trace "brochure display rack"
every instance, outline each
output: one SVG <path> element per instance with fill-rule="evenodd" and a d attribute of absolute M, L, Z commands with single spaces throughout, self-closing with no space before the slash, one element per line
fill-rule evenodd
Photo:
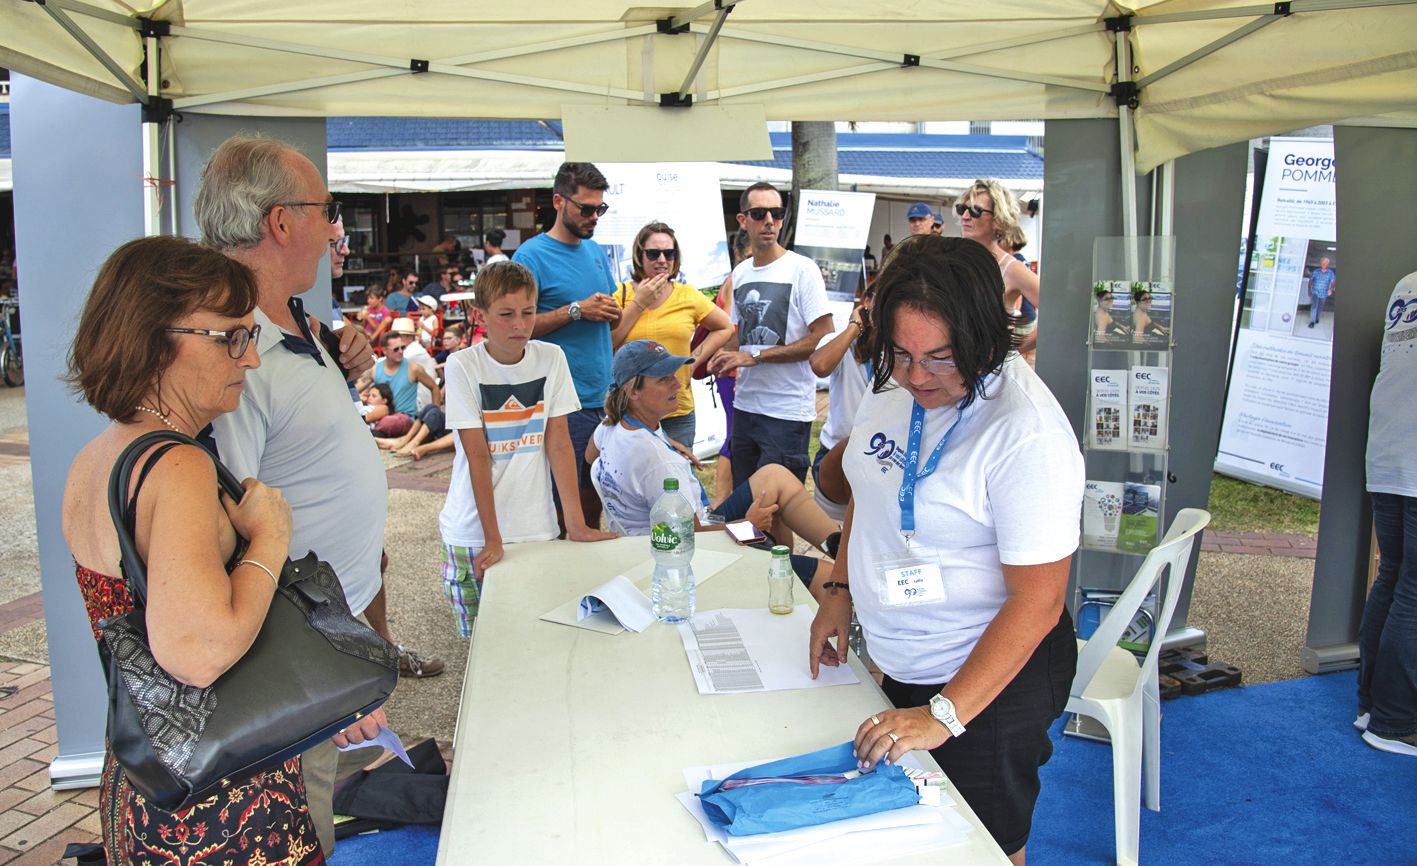
<path fill-rule="evenodd" d="M 1136 238 L 1100 238 L 1095 241 L 1088 340 L 1088 393 L 1083 444 L 1087 477 L 1083 508 L 1083 536 L 1078 558 L 1078 586 L 1074 600 L 1080 637 L 1088 636 L 1164 530 L 1169 432 L 1169 399 L 1172 362 L 1174 293 L 1174 237 L 1140 237 Z M 1132 639 L 1144 649 L 1149 642 L 1148 623 L 1138 622 Z"/>

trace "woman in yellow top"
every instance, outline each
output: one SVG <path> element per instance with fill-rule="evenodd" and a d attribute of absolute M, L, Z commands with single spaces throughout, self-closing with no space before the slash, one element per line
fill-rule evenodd
<path fill-rule="evenodd" d="M 690 385 L 690 372 L 701 359 L 709 357 L 727 342 L 732 333 L 732 325 L 727 313 L 717 307 L 693 286 L 671 281 L 681 270 L 680 250 L 672 228 L 662 222 L 651 222 L 639 230 L 632 247 L 632 280 L 620 284 L 613 298 L 623 310 L 619 323 L 611 332 L 615 349 L 632 340 L 653 340 L 665 346 L 672 355 L 693 357 L 695 364 L 685 366 L 676 374 L 680 380 L 677 409 L 661 421 L 665 434 L 691 451 L 695 436 L 694 403 Z M 691 352 L 690 344 L 695 331 L 700 325 L 706 329 L 708 335 Z"/>

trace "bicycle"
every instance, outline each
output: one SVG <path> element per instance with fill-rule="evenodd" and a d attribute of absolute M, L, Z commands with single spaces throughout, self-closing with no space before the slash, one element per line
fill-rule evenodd
<path fill-rule="evenodd" d="M 24 375 L 21 345 L 21 337 L 12 326 L 12 319 L 17 325 L 19 313 L 19 300 L 11 298 L 0 298 L 0 319 L 3 323 L 3 341 L 0 341 L 0 376 L 8 387 L 20 387 L 24 385 Z"/>

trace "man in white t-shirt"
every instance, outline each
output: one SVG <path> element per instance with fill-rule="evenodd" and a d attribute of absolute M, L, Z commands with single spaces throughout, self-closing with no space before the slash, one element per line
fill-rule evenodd
<path fill-rule="evenodd" d="M 807 475 L 811 427 L 817 415 L 815 401 L 816 379 L 807 359 L 833 327 L 821 272 L 815 261 L 781 247 L 777 236 L 785 214 L 782 196 L 774 186 L 762 181 L 749 187 L 740 197 L 739 225 L 748 233 L 752 255 L 733 269 L 734 304 L 729 316 L 738 329 L 736 341 L 713 357 L 709 369 L 716 375 L 738 370 L 733 409 L 731 451 L 734 486 L 744 483 L 761 465 L 780 463 L 802 481 Z"/>

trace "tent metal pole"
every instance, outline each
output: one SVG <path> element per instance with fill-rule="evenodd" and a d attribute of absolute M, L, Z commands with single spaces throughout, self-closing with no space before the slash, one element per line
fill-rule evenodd
<path fill-rule="evenodd" d="M 1275 14 L 1274 3 L 1201 11 L 1147 15 L 1143 12 L 1136 14 L 1133 20 L 1133 26 L 1215 20 L 1231 18 L 1251 18 L 1259 16 L 1271 16 Z M 1417 3 L 1417 0 L 1290 0 L 1290 15 L 1332 11 L 1342 11 Z"/>
<path fill-rule="evenodd" d="M 112 58 L 62 10 L 50 4 L 46 3 L 39 6 L 86 50 L 141 103 L 148 104 L 148 96 L 143 87 Z"/>
<path fill-rule="evenodd" d="M 759 84 L 709 91 L 706 98 L 710 101 L 770 91 L 782 88 L 850 77 L 882 71 L 888 69 L 897 68 L 895 64 L 872 63 L 846 69 L 826 71 Z"/>
<path fill-rule="evenodd" d="M 1160 177 L 1159 212 L 1160 221 L 1158 235 L 1166 239 L 1174 235 L 1175 175 L 1176 168 L 1174 160 L 1169 160 L 1157 168 L 1157 173 Z M 1169 274 L 1174 276 L 1173 263 L 1171 259 L 1174 254 L 1175 244 L 1159 243 L 1160 256 L 1152 255 L 1153 269 L 1158 275 Z M 1160 258 L 1159 267 L 1156 265 Z"/>
<path fill-rule="evenodd" d="M 718 12 L 695 56 L 677 93 L 678 100 L 682 100 L 688 94 L 710 51 L 716 42 L 727 16 L 732 10 L 733 6 L 726 6 Z"/>
<path fill-rule="evenodd" d="M 721 18 L 744 0 L 711 0 L 687 12 L 672 19 L 668 25 L 670 30 L 675 30 L 686 25 L 692 26 L 696 20 L 711 12 L 717 11 Z"/>
<path fill-rule="evenodd" d="M 1029 46 L 1055 40 L 1089 35 L 1103 31 L 1105 26 L 1101 21 L 1088 24 L 1052 31 L 1042 34 L 1033 35 L 968 46 L 931 54 L 932 60 L 949 60 L 972 55 Z"/>
<path fill-rule="evenodd" d="M 162 209 L 163 197 L 161 159 L 160 123 L 146 120 L 141 124 L 143 139 L 144 224 L 145 236 L 162 235 Z M 161 74 L 160 69 L 159 39 L 153 35 L 144 38 L 147 63 L 147 93 L 149 100 L 160 95 Z"/>
<path fill-rule="evenodd" d="M 175 114 L 169 114 L 164 125 L 167 142 L 167 176 L 170 181 L 170 197 L 171 205 L 168 209 L 169 221 L 169 235 L 176 237 L 180 236 L 180 209 L 177 204 L 177 120 Z"/>
<path fill-rule="evenodd" d="M 1142 90 L 1155 81 L 1165 77 L 1251 34 L 1280 20 L 1282 16 L 1271 15 L 1250 22 L 1224 36 L 1145 76 L 1137 81 L 1138 90 Z"/>
<path fill-rule="evenodd" d="M 74 0 L 46 0 L 46 5 L 94 18 L 100 19 L 135 30 L 141 29 L 141 25 L 137 18 L 94 6 Z"/>
<path fill-rule="evenodd" d="M 1123 231 L 1125 237 L 1135 238 L 1138 233 L 1136 204 L 1137 200 L 1135 155 L 1135 136 L 1133 110 L 1125 100 L 1118 107 L 1120 146 Z M 1124 83 L 1132 81 L 1132 62 L 1128 31 L 1114 32 L 1117 82 Z M 1129 247 L 1129 266 L 1135 271 L 1135 248 Z M 1127 279 L 1136 279 L 1130 273 Z"/>

